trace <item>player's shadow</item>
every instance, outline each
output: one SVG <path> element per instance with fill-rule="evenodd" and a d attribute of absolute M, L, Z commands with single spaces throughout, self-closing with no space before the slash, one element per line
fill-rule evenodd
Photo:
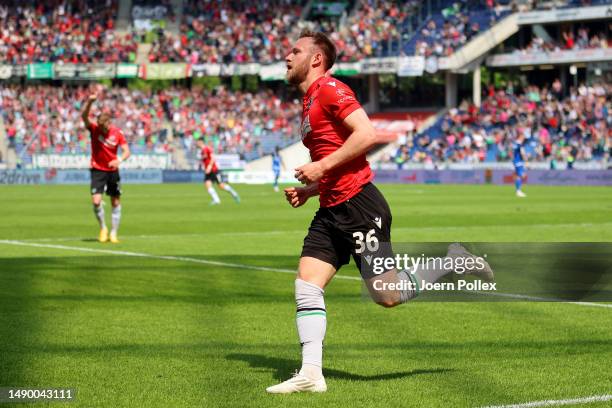
<path fill-rule="evenodd" d="M 274 377 L 279 380 L 285 380 L 291 373 L 294 369 L 300 365 L 299 361 L 274 357 L 270 357 L 263 355 L 236 353 L 226 355 L 227 359 L 247 362 L 252 368 L 262 368 L 275 370 Z M 335 369 L 325 368 L 324 373 L 326 378 L 331 378 L 358 381 L 380 381 L 404 378 L 422 374 L 430 374 L 451 372 L 456 370 L 445 368 L 417 369 L 414 370 L 374 375 L 367 375 L 355 374 L 340 370 Z"/>

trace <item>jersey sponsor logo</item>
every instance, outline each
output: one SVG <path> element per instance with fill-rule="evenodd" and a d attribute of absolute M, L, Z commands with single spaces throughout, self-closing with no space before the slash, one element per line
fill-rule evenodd
<path fill-rule="evenodd" d="M 309 134 L 312 130 L 310 123 L 309 115 L 306 115 L 306 118 L 303 120 L 301 128 L 302 140 Z"/>
<path fill-rule="evenodd" d="M 113 147 L 117 146 L 118 143 L 116 137 L 113 135 L 112 135 L 106 139 L 101 135 L 99 135 L 98 138 L 99 141 L 106 146 L 109 147 L 113 148 Z"/>
<path fill-rule="evenodd" d="M 348 101 L 352 101 L 356 99 L 351 95 L 350 94 L 346 94 L 346 91 L 342 89 L 337 89 L 336 94 L 341 98 L 338 100 L 338 104 L 341 104 Z"/>

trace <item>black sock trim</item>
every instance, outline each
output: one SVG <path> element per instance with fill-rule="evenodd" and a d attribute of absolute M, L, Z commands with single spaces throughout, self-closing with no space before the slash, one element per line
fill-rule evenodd
<path fill-rule="evenodd" d="M 324 308 L 319 308 L 316 307 L 312 308 L 297 308 L 296 312 L 307 311 L 319 310 L 320 311 L 326 311 L 326 309 Z"/>

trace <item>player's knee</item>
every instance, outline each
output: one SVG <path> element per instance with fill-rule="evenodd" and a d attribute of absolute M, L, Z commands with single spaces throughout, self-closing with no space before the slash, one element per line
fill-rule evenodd
<path fill-rule="evenodd" d="M 400 292 L 389 291 L 384 292 L 375 292 L 372 296 L 372 300 L 377 304 L 385 308 L 391 308 L 397 306 L 402 303 L 402 298 Z"/>
<path fill-rule="evenodd" d="M 380 299 L 376 300 L 376 303 L 381 306 L 385 308 L 390 308 L 395 307 L 401 304 L 401 301 L 398 299 L 392 299 L 388 298 L 390 299 Z"/>
<path fill-rule="evenodd" d="M 318 310 L 325 311 L 325 307 L 323 295 L 324 295 L 324 290 L 317 285 L 297 278 L 295 282 L 295 294 L 296 304 L 298 311 L 311 310 Z"/>

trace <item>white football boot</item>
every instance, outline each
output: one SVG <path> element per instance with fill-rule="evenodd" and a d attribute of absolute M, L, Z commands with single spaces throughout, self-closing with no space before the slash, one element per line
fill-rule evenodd
<path fill-rule="evenodd" d="M 281 383 L 267 388 L 266 390 L 268 393 L 279 394 L 286 394 L 300 392 L 326 392 L 327 388 L 325 380 L 323 376 L 317 380 L 313 380 L 297 372 L 294 373 L 292 378 Z"/>
<path fill-rule="evenodd" d="M 490 282 L 494 281 L 494 273 L 488 262 L 481 257 L 478 257 L 472 254 L 464 247 L 458 243 L 451 243 L 448 247 L 447 257 L 472 258 L 481 258 L 481 260 L 484 265 L 482 269 L 476 268 L 469 269 L 465 271 L 465 274 L 472 275 L 476 277 Z"/>

